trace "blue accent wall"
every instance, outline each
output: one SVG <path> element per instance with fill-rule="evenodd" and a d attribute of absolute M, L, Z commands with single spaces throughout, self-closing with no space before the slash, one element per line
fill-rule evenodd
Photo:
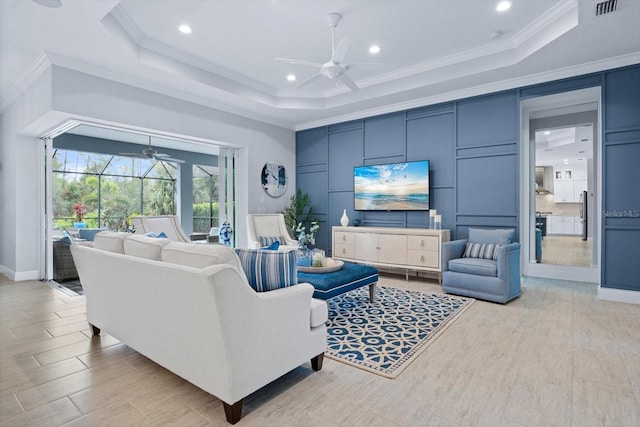
<path fill-rule="evenodd" d="M 640 166 L 640 65 L 549 82 L 507 91 L 302 131 L 297 133 L 297 183 L 302 190 L 310 194 L 314 209 L 322 221 L 318 245 L 328 250 L 331 245 L 331 225 L 337 225 L 344 208 L 351 219 L 358 217 L 365 226 L 428 227 L 428 212 L 353 212 L 353 166 L 426 159 L 430 161 L 430 203 L 443 217 L 443 227 L 451 230 L 453 238 L 466 238 L 470 227 L 511 227 L 519 234 L 520 100 L 589 87 L 602 86 L 604 123 L 602 132 L 603 182 L 602 208 L 605 215 L 602 232 L 602 286 L 640 291 Z"/>
<path fill-rule="evenodd" d="M 603 287 L 629 290 L 640 291 L 640 98 L 640 67 L 636 66 L 604 73 L 603 98 L 604 109 L 603 142 L 603 265 L 601 283 Z"/>

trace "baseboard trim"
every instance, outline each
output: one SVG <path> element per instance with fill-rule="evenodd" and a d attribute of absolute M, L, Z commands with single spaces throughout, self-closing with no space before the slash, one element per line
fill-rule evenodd
<path fill-rule="evenodd" d="M 37 270 L 31 271 L 17 272 L 17 273 L 4 265 L 0 265 L 0 272 L 6 276 L 11 280 L 16 282 L 20 281 L 39 280 L 39 273 Z"/>
<path fill-rule="evenodd" d="M 640 304 L 640 292 L 636 291 L 624 290 L 621 289 L 605 288 L 599 285 L 598 290 L 598 298 L 604 300 L 629 303 L 636 304 Z"/>

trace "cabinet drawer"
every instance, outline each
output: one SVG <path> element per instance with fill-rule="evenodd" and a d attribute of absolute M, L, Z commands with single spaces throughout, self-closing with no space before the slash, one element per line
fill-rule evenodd
<path fill-rule="evenodd" d="M 439 240 L 437 236 L 408 236 L 408 250 L 427 251 L 438 251 L 438 240 Z"/>
<path fill-rule="evenodd" d="M 333 257 L 344 258 L 354 258 L 354 247 L 355 246 L 346 244 L 336 243 L 335 246 L 335 250 L 333 254 L 332 255 Z"/>
<path fill-rule="evenodd" d="M 426 251 L 408 250 L 408 264 L 412 266 L 432 268 L 439 269 L 439 255 L 438 251 Z"/>
<path fill-rule="evenodd" d="M 335 232 L 334 241 L 336 243 L 353 245 L 355 243 L 355 239 L 354 234 L 356 233 L 344 232 Z"/>

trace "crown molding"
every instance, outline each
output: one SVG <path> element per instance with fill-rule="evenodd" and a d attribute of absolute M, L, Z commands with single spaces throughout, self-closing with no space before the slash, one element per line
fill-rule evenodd
<path fill-rule="evenodd" d="M 38 77 L 52 65 L 52 63 L 47 53 L 41 53 L 29 66 L 22 75 L 18 83 L 16 84 L 11 93 L 4 97 L 2 104 L 0 104 L 0 112 L 3 112 L 25 92 L 35 81 Z"/>
<path fill-rule="evenodd" d="M 297 124 L 294 129 L 298 131 L 375 116 L 443 103 L 481 95 L 533 85 L 576 76 L 593 73 L 640 63 L 640 52 L 630 54 L 563 68 L 548 71 L 502 81 L 485 84 L 431 96 L 369 109 L 360 110 L 356 112 L 335 116 L 309 122 Z"/>

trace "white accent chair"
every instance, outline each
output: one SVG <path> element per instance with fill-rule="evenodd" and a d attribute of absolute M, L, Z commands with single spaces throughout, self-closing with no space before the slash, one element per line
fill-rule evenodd
<path fill-rule="evenodd" d="M 131 217 L 132 223 L 136 230 L 136 234 L 143 235 L 149 232 L 157 234 L 164 232 L 169 240 L 176 242 L 190 242 L 190 239 L 183 230 L 177 216 L 173 215 L 164 215 L 162 216 L 137 216 Z"/>
<path fill-rule="evenodd" d="M 279 250 L 288 250 L 297 249 L 298 245 L 298 241 L 291 238 L 285 223 L 283 214 L 280 213 L 276 214 L 249 214 L 247 217 L 247 224 L 248 248 L 253 249 L 257 249 L 263 246 L 260 237 L 271 237 L 282 236 L 283 240 L 280 244 Z"/>

